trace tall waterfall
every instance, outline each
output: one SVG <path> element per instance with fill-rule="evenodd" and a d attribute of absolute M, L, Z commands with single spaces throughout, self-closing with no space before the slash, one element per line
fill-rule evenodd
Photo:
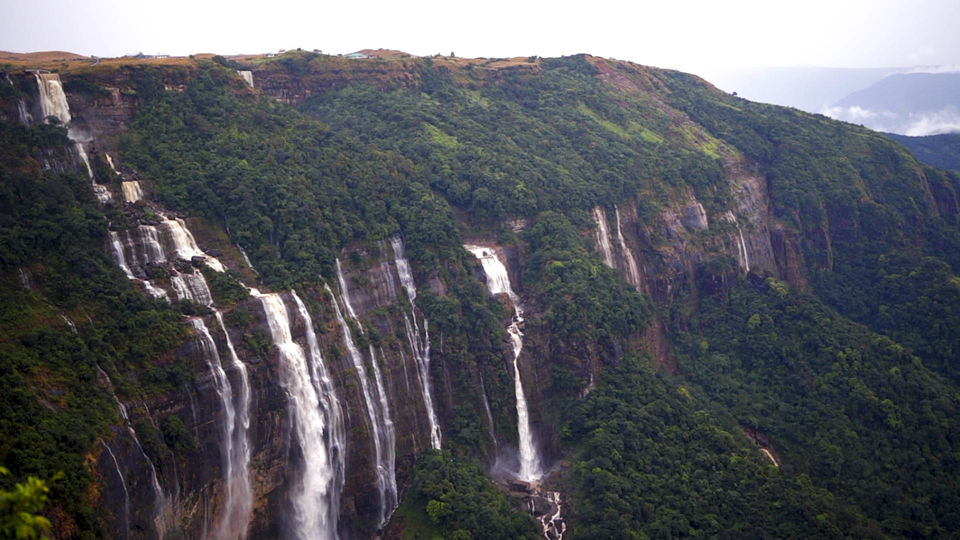
<path fill-rule="evenodd" d="M 616 230 L 618 241 L 622 255 L 625 260 L 628 280 L 633 286 L 639 290 L 643 287 L 643 282 L 640 274 L 639 269 L 632 251 L 626 243 L 622 230 L 621 219 L 619 209 L 615 205 L 616 226 Z"/>
<path fill-rule="evenodd" d="M 85 165 L 89 178 L 93 181 L 94 175 L 83 142 L 75 131 L 68 126 L 72 119 L 67 101 L 58 73 L 44 73 L 34 72 L 38 86 L 43 122 L 50 117 L 54 117 L 63 125 L 68 127 L 68 138 L 73 141 L 77 153 Z M 94 182 L 93 188 L 98 200 L 102 203 L 110 201 L 111 197 L 106 188 Z"/>
<path fill-rule="evenodd" d="M 406 333 L 417 365 L 422 389 L 423 401 L 427 412 L 430 428 L 431 446 L 435 449 L 440 449 L 442 439 L 440 426 L 434 409 L 431 391 L 430 370 L 430 349 L 428 320 L 423 318 L 424 328 L 422 338 L 416 316 L 417 311 L 415 302 L 417 291 L 408 260 L 405 256 L 405 250 L 401 237 L 395 237 L 390 240 L 394 252 L 396 268 L 402 285 L 407 292 L 407 296 L 411 309 L 412 325 L 409 317 L 404 312 L 404 321 Z"/>
<path fill-rule="evenodd" d="M 350 328 L 345 319 L 333 291 L 325 284 L 327 291 L 333 299 L 337 319 L 343 333 L 343 339 L 359 381 L 372 434 L 371 438 L 374 446 L 375 471 L 380 502 L 380 525 L 384 523 L 398 503 L 395 469 L 395 432 L 389 409 L 381 406 L 387 403 L 384 395 L 374 397 L 364 360 L 355 343 Z M 337 260 L 338 279 L 341 289 L 341 299 L 347 312 L 355 322 L 359 323 L 355 316 L 339 261 Z M 376 365 L 377 360 L 371 348 L 371 360 L 372 370 L 376 379 L 380 378 L 379 370 Z M 379 394 L 383 386 L 381 380 L 375 380 L 375 389 Z"/>
<path fill-rule="evenodd" d="M 614 260 L 610 242 L 610 235 L 606 220 L 605 211 L 598 206 L 593 209 L 593 214 L 597 227 L 595 234 L 595 238 L 603 256 L 604 261 L 609 267 L 614 268 Z"/>
<path fill-rule="evenodd" d="M 215 311 L 215 316 L 220 327 L 224 334 L 230 361 L 229 369 L 235 372 L 239 381 L 234 399 L 234 421 L 228 426 L 230 473 L 227 482 L 228 495 L 225 513 L 222 517 L 217 535 L 220 538 L 245 538 L 250 520 L 253 503 L 253 494 L 250 481 L 249 468 L 251 452 L 249 438 L 251 395 L 248 373 L 246 367 L 239 359 L 220 311 Z"/>
<path fill-rule="evenodd" d="M 539 479 L 542 475 L 541 467 L 530 423 L 526 398 L 518 365 L 518 359 L 523 346 L 521 326 L 523 322 L 523 314 L 519 298 L 512 288 L 507 270 L 493 249 L 474 245 L 464 245 L 466 249 L 479 259 L 486 275 L 488 289 L 492 295 L 505 294 L 511 299 L 514 306 L 514 317 L 507 329 L 512 344 L 515 391 L 517 405 L 520 461 L 519 479 L 527 482 Z"/>
<path fill-rule="evenodd" d="M 318 340 L 313 326 L 312 319 L 306 307 L 295 291 L 290 291 L 297 308 L 298 313 L 304 322 L 309 354 L 309 367 L 311 381 L 320 399 L 321 408 L 328 426 L 325 437 L 325 442 L 334 471 L 333 486 L 330 493 L 330 519 L 336 528 L 340 505 L 340 497 L 345 479 L 345 460 L 347 444 L 345 428 L 342 418 L 342 408 L 336 393 L 335 385 L 327 370 L 321 354 Z"/>
<path fill-rule="evenodd" d="M 286 390 L 293 427 L 303 460 L 302 469 L 290 492 L 293 536 L 300 539 L 337 538 L 337 516 L 340 510 L 334 506 L 339 496 L 336 484 L 337 470 L 330 451 L 324 438 L 324 432 L 328 426 L 321 409 L 325 406 L 314 384 L 307 358 L 301 346 L 293 341 L 287 308 L 279 294 L 260 294 L 259 298 L 265 311 L 272 338 L 279 351 L 281 362 L 281 384 Z"/>
<path fill-rule="evenodd" d="M 221 522 L 217 525 L 218 537 L 225 540 L 245 536 L 245 525 L 242 530 L 231 531 L 230 527 L 239 523 L 231 523 L 235 513 L 235 505 L 243 502 L 235 500 L 237 494 L 234 483 L 247 475 L 247 462 L 239 463 L 233 460 L 239 456 L 234 447 L 236 440 L 234 435 L 237 428 L 237 417 L 232 386 L 223 367 L 221 358 L 215 342 L 201 317 L 189 320 L 197 336 L 197 343 L 203 358 L 211 374 L 224 414 L 221 449 L 222 459 L 222 471 L 225 483 L 226 493 L 224 509 L 220 516 Z M 245 480 L 246 487 L 249 491 L 249 480 Z"/>

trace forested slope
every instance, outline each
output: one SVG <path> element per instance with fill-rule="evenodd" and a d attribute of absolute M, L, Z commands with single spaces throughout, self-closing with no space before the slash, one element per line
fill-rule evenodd
<path fill-rule="evenodd" d="M 397 464 L 403 499 L 386 534 L 488 538 L 530 536 L 533 525 L 479 471 L 493 472 L 503 446 L 517 446 L 512 374 L 503 362 L 510 307 L 485 293 L 482 272 L 461 245 L 473 241 L 502 250 L 525 309 L 522 367 L 542 454 L 553 467 L 544 481 L 563 493 L 569 538 L 767 537 L 947 537 L 960 528 L 960 399 L 960 276 L 960 177 L 920 164 L 905 148 L 867 129 L 729 96 L 690 75 L 582 55 L 557 59 L 341 58 L 293 51 L 279 58 L 190 60 L 190 66 L 83 67 L 62 74 L 70 97 L 94 118 L 112 88 L 135 105 L 129 123 L 99 139 L 150 187 L 154 204 L 201 219 L 247 254 L 259 277 L 230 275 L 269 291 L 299 290 L 317 315 L 322 338 L 335 326 L 322 285 L 336 283 L 339 256 L 359 291 L 377 288 L 360 270 L 381 264 L 385 241 L 402 235 L 420 290 L 416 303 L 429 325 L 444 444 L 442 453 L 413 451 Z M 20 126 L 11 112 L 3 123 L 2 265 L 4 385 L 0 463 L 15 473 L 1 482 L 68 470 L 51 504 L 76 524 L 63 537 L 100 530 L 86 497 L 98 488 L 82 458 L 118 424 L 108 392 L 90 385 L 101 368 L 131 395 L 155 395 L 185 383 L 173 350 L 190 334 L 178 311 L 195 316 L 199 307 L 149 300 L 130 285 L 105 251 L 107 229 L 131 228 L 129 207 L 97 205 L 84 174 L 42 167 L 44 157 L 59 151 L 70 161 L 66 136 L 57 126 Z M 353 327 L 365 347 L 402 350 L 403 334 L 387 335 L 379 319 L 396 318 L 403 308 L 375 305 Z M 230 310 L 245 294 L 230 280 L 236 296 L 217 305 Z M 118 178 L 98 173 L 96 181 L 116 191 Z M 236 74 L 237 68 L 252 70 L 253 89 Z M 327 344 L 325 355 L 342 358 L 345 351 Z M 15 110 L 16 94 L 9 94 L 2 109 Z"/>

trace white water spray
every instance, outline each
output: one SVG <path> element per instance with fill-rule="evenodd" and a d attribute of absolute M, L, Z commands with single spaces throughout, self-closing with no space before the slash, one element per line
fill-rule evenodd
<path fill-rule="evenodd" d="M 407 293 L 407 297 L 411 307 L 412 325 L 409 317 L 404 312 L 404 321 L 406 333 L 417 365 L 421 384 L 423 401 L 427 412 L 430 427 L 431 447 L 440 450 L 442 437 L 440 426 L 435 412 L 431 393 L 429 323 L 427 319 L 423 319 L 424 327 L 422 338 L 416 316 L 417 310 L 415 300 L 417 295 L 417 291 L 408 260 L 406 259 L 404 246 L 400 237 L 395 237 L 390 240 L 394 252 L 396 268 L 402 285 Z"/>
<path fill-rule="evenodd" d="M 300 539 L 337 538 L 337 526 L 336 517 L 338 510 L 331 508 L 336 473 L 323 434 L 327 426 L 321 411 L 321 402 L 311 378 L 306 356 L 300 345 L 293 341 L 290 321 L 285 304 L 278 294 L 260 294 L 259 298 L 266 314 L 272 338 L 279 351 L 281 360 L 281 384 L 286 390 L 294 430 L 303 458 L 302 469 L 291 490 L 291 516 L 295 537 Z"/>
<path fill-rule="evenodd" d="M 69 125 L 72 119 L 66 97 L 58 73 L 44 73 L 34 72 L 37 81 L 43 120 L 47 121 L 50 117 L 56 118 L 62 125 L 68 127 L 68 138 L 74 142 L 75 150 L 85 165 L 89 178 L 93 181 L 94 175 L 83 142 L 75 131 Z M 93 182 L 93 189 L 99 201 L 103 203 L 111 200 L 110 194 L 105 187 Z"/>
<path fill-rule="evenodd" d="M 233 465 L 231 469 L 231 475 L 228 479 L 228 499 L 227 512 L 223 515 L 217 535 L 221 538 L 246 538 L 252 510 L 253 498 L 249 472 L 250 454 L 249 432 L 250 420 L 250 389 L 249 378 L 246 367 L 239 359 L 220 311 L 214 311 L 217 321 L 224 334 L 230 358 L 230 368 L 237 373 L 240 383 L 236 394 L 235 419 L 230 428 L 229 438 L 231 442 L 230 461 Z"/>
<path fill-rule="evenodd" d="M 234 440 L 233 433 L 236 427 L 236 413 L 232 387 L 223 366 L 217 346 L 203 320 L 199 318 L 189 320 L 197 335 L 197 345 L 214 381 L 214 385 L 224 413 L 224 419 L 221 424 L 222 438 L 221 447 L 223 476 L 225 484 L 226 497 L 224 503 L 225 510 L 221 515 L 221 520 L 229 519 L 234 503 L 234 490 L 233 480 L 238 476 L 235 468 L 239 465 L 244 468 L 247 464 L 238 464 L 234 462 Z M 217 530 L 227 532 L 227 529 L 222 521 Z M 236 535 L 228 536 L 217 536 L 222 539 L 236 538 Z"/>
<path fill-rule="evenodd" d="M 326 367 L 320 351 L 319 343 L 313 326 L 312 319 L 305 305 L 293 289 L 291 295 L 297 307 L 298 314 L 304 322 L 309 354 L 309 368 L 311 381 L 320 400 L 321 409 L 328 426 L 325 439 L 329 459 L 334 470 L 333 486 L 330 492 L 330 520 L 335 525 L 339 516 L 340 497 L 345 479 L 345 461 L 347 444 L 345 429 L 342 418 L 342 408 L 336 393 L 335 385 Z"/>
<path fill-rule="evenodd" d="M 464 245 L 466 249 L 479 259 L 486 275 L 488 289 L 492 295 L 505 294 L 511 299 L 514 306 L 514 317 L 507 329 L 511 342 L 514 356 L 513 360 L 515 391 L 517 405 L 520 463 L 519 480 L 530 482 L 539 479 L 542 475 L 539 457 L 537 451 L 530 422 L 526 398 L 518 365 L 518 359 L 523 346 L 521 326 L 523 322 L 523 314 L 519 298 L 512 289 L 508 272 L 493 249 L 475 245 Z"/>
<path fill-rule="evenodd" d="M 173 250 L 177 257 L 183 260 L 191 261 L 193 257 L 203 257 L 207 265 L 218 272 L 225 272 L 225 268 L 216 258 L 209 256 L 198 247 L 193 236 L 182 219 L 175 219 L 165 220 L 161 223 L 167 231 L 172 242 Z"/>

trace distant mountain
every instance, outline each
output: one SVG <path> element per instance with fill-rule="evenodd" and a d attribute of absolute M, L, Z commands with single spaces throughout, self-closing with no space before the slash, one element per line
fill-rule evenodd
<path fill-rule="evenodd" d="M 737 92 L 739 96 L 755 101 L 793 107 L 810 112 L 820 112 L 824 107 L 837 102 L 853 92 L 865 88 L 899 70 L 895 68 L 835 68 L 813 67 L 765 67 L 761 68 L 746 68 L 704 73 L 700 74 L 718 87 L 729 92 Z"/>
<path fill-rule="evenodd" d="M 942 169 L 960 171 L 960 133 L 946 134 L 916 137 L 888 133 L 887 136 L 905 146 L 922 162 L 928 165 Z"/>
<path fill-rule="evenodd" d="M 902 73 L 889 76 L 864 89 L 852 93 L 822 111 L 831 117 L 863 125 L 876 130 L 915 136 L 960 132 L 960 73 Z"/>

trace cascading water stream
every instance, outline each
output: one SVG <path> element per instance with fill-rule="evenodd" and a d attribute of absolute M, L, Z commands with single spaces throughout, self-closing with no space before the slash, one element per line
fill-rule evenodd
<path fill-rule="evenodd" d="M 246 70 L 237 70 L 238 75 L 252 88 L 254 88 L 254 81 L 252 71 Z"/>
<path fill-rule="evenodd" d="M 625 239 L 622 232 L 621 219 L 619 209 L 615 205 L 616 227 L 616 232 L 622 255 L 625 260 L 628 280 L 639 291 L 642 287 L 642 279 L 634 256 L 632 251 L 626 243 Z"/>
<path fill-rule="evenodd" d="M 109 375 L 97 364 L 97 371 L 102 378 L 117 407 L 119 413 L 130 438 L 147 466 L 150 474 L 149 478 L 154 494 L 154 514 L 153 519 L 158 537 L 163 539 L 165 531 L 165 520 L 168 503 L 167 498 L 160 485 L 156 469 L 153 463 L 145 452 L 133 427 L 126 407 L 117 395 Z"/>
<path fill-rule="evenodd" d="M 422 391 L 424 405 L 427 412 L 430 428 L 431 446 L 435 449 L 441 449 L 442 434 L 433 404 L 431 391 L 430 370 L 430 357 L 429 322 L 424 318 L 424 330 L 422 339 L 416 315 L 417 311 L 415 301 L 417 292 L 409 262 L 405 256 L 405 250 L 401 237 L 395 237 L 390 240 L 394 252 L 396 269 L 402 285 L 406 292 L 411 309 L 412 325 L 409 317 L 404 312 L 404 321 L 406 333 L 418 368 Z"/>
<path fill-rule="evenodd" d="M 615 266 L 610 240 L 610 235 L 606 220 L 605 211 L 598 206 L 593 209 L 593 214 L 597 227 L 595 234 L 595 238 L 603 256 L 604 261 L 607 266 L 614 268 Z"/>
<path fill-rule="evenodd" d="M 245 451 L 236 449 L 237 443 L 246 444 L 238 436 L 238 421 L 233 389 L 223 365 L 216 343 L 202 319 L 197 318 L 189 320 L 197 335 L 199 349 L 210 371 L 224 414 L 221 449 L 226 496 L 224 503 L 225 511 L 221 513 L 216 538 L 227 540 L 245 536 L 251 502 L 250 497 L 250 487 L 248 475 L 249 449 Z M 222 326 L 222 319 L 217 311 L 218 321 Z"/>
<path fill-rule="evenodd" d="M 749 255 L 742 231 L 742 230 L 736 217 L 732 211 L 727 211 L 722 217 L 722 219 L 730 223 L 734 224 L 737 230 L 737 237 L 735 241 L 737 245 L 737 254 L 738 262 L 745 272 L 750 272 Z"/>
<path fill-rule="evenodd" d="M 515 314 L 513 320 L 507 329 L 512 344 L 515 391 L 517 406 L 520 462 L 519 479 L 528 482 L 539 479 L 542 475 L 539 457 L 537 452 L 529 417 L 527 403 L 518 365 L 518 359 L 523 346 L 521 326 L 523 322 L 523 314 L 519 298 L 512 289 L 508 272 L 493 249 L 474 245 L 466 245 L 465 248 L 480 260 L 487 279 L 487 287 L 492 295 L 505 294 L 512 300 Z"/>
<path fill-rule="evenodd" d="M 221 521 L 221 526 L 217 533 L 220 538 L 245 538 L 250 520 L 253 502 L 253 495 L 249 476 L 250 446 L 248 435 L 250 423 L 250 399 L 251 393 L 248 373 L 246 367 L 239 359 L 220 311 L 215 311 L 215 316 L 224 335 L 230 359 L 230 369 L 237 373 L 240 383 L 236 394 L 235 419 L 230 431 L 231 450 L 229 459 L 233 465 L 231 469 L 232 474 L 228 481 L 231 504 L 227 505 L 227 513 Z"/>
<path fill-rule="evenodd" d="M 43 121 L 47 121 L 50 117 L 54 117 L 64 126 L 68 128 L 67 136 L 73 142 L 77 153 L 85 165 L 89 177 L 93 182 L 94 176 L 83 142 L 73 128 L 69 126 L 72 119 L 66 97 L 58 73 L 44 73 L 34 72 L 38 87 Z M 98 184 L 94 181 L 93 188 L 98 200 L 102 203 L 110 201 L 112 197 L 105 187 Z"/>
<path fill-rule="evenodd" d="M 334 472 L 333 486 L 330 493 L 330 518 L 335 528 L 339 513 L 340 497 L 345 479 L 346 434 L 342 416 L 342 408 L 336 393 L 335 385 L 327 370 L 321 354 L 319 344 L 309 312 L 295 291 L 291 291 L 291 295 L 296 305 L 298 313 L 304 322 L 309 354 L 309 369 L 311 381 L 319 397 L 322 411 L 325 417 L 327 428 L 325 442 Z"/>
<path fill-rule="evenodd" d="M 480 374 L 481 396 L 482 394 L 484 408 L 487 420 L 489 435 L 494 446 L 495 451 L 499 451 L 499 442 L 496 436 L 492 414 L 488 399 L 482 374 Z"/>
<path fill-rule="evenodd" d="M 286 306 L 279 294 L 259 294 L 259 298 L 264 309 L 273 340 L 279 352 L 281 361 L 281 384 L 286 391 L 296 440 L 300 447 L 303 461 L 300 473 L 290 491 L 292 535 L 298 539 L 336 538 L 338 508 L 332 507 L 338 496 L 333 493 L 336 489 L 336 468 L 332 462 L 332 457 L 324 439 L 324 430 L 328 427 L 321 411 L 323 404 L 311 377 L 307 359 L 301 346 L 294 342 L 291 333 L 291 325 Z"/>
<path fill-rule="evenodd" d="M 115 470 L 119 478 L 124 496 L 123 532 L 124 532 L 123 538 L 125 539 L 129 538 L 130 526 L 130 499 L 125 477 L 122 472 L 118 461 L 114 453 L 107 443 L 101 439 L 101 444 L 110 456 L 113 462 Z"/>
<path fill-rule="evenodd" d="M 740 226 L 737 223 L 737 227 L 739 238 L 739 249 L 742 255 L 742 261 L 746 272 L 750 272 L 750 267 L 749 258 L 746 245 L 744 239 Z"/>
<path fill-rule="evenodd" d="M 125 202 L 132 203 L 141 200 L 143 196 L 139 181 L 125 181 L 121 183 L 123 197 Z"/>
<path fill-rule="evenodd" d="M 225 267 L 215 258 L 208 255 L 199 249 L 193 236 L 182 219 L 176 218 L 177 219 L 164 220 L 162 223 L 169 235 L 172 242 L 173 251 L 179 259 L 190 261 L 195 257 L 202 257 L 207 265 L 216 271 L 221 272 L 225 272 Z"/>
<path fill-rule="evenodd" d="M 359 381 L 372 434 L 371 438 L 374 446 L 375 471 L 380 502 L 380 524 L 382 525 L 398 503 L 395 471 L 395 449 L 391 441 L 395 440 L 394 427 L 388 416 L 388 411 L 382 411 L 378 405 L 381 401 L 373 396 L 364 361 L 353 339 L 351 330 L 344 317 L 336 297 L 328 285 L 324 285 L 333 300 L 337 319 L 343 334 L 343 339 Z M 348 314 L 354 313 L 338 259 L 337 262 L 338 277 L 342 291 L 341 299 Z M 371 358 L 372 362 L 376 363 L 376 358 Z"/>
<path fill-rule="evenodd" d="M 213 300 L 207 283 L 202 273 L 196 272 L 190 273 L 181 273 L 170 277 L 171 286 L 178 300 L 182 300 L 186 299 L 205 306 L 212 306 Z"/>
<path fill-rule="evenodd" d="M 50 116 L 56 118 L 62 125 L 67 126 L 72 119 L 69 109 L 69 106 L 58 74 L 54 73 L 42 73 L 36 72 L 34 73 L 38 86 L 42 116 L 45 122 Z"/>

